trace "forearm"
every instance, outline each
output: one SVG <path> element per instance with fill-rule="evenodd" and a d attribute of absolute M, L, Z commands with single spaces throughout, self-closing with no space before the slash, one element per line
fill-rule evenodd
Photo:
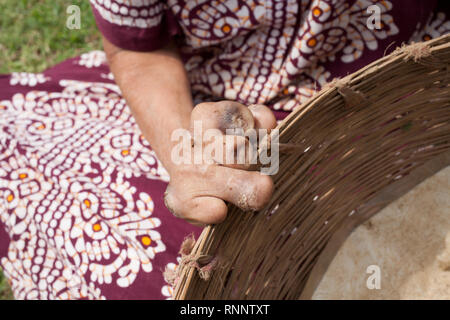
<path fill-rule="evenodd" d="M 119 49 L 108 42 L 104 40 L 104 46 L 112 73 L 126 100 L 136 121 L 145 137 L 149 142 L 170 174 L 174 166 L 171 160 L 172 143 L 171 136 L 173 130 L 181 128 L 189 129 L 190 114 L 193 106 L 188 79 L 183 65 L 175 47 L 171 45 L 163 49 L 148 53 L 133 52 Z"/>

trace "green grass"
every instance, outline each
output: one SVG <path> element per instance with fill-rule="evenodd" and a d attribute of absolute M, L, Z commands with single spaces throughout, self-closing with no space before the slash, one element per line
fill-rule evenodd
<path fill-rule="evenodd" d="M 66 59 L 87 51 L 101 48 L 100 35 L 97 30 L 91 9 L 88 0 L 0 0 L 0 74 L 9 73 L 13 71 L 39 72 Z M 69 16 L 66 12 L 68 6 L 73 4 L 79 6 L 81 15 L 81 28 L 72 30 L 66 28 L 66 20 Z"/>
<path fill-rule="evenodd" d="M 12 300 L 13 298 L 13 296 L 8 284 L 7 280 L 3 275 L 0 267 L 0 300 Z"/>
<path fill-rule="evenodd" d="M 27 72 L 40 72 L 66 59 L 91 50 L 101 49 L 100 33 L 98 32 L 88 0 L 0 0 L 0 74 L 22 71 Z M 72 30 L 66 28 L 66 20 L 69 15 L 66 12 L 68 5 L 79 5 L 81 14 L 81 28 Z M 12 299 L 13 297 L 7 282 L 0 269 L 0 299 Z"/>

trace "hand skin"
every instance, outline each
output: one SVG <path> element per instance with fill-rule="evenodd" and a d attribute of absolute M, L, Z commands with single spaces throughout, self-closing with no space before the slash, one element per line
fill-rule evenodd
<path fill-rule="evenodd" d="M 120 49 L 103 37 L 103 44 L 110 68 L 134 117 L 144 136 L 149 142 L 170 175 L 170 182 L 165 195 L 166 206 L 176 216 L 182 218 L 195 225 L 204 225 L 220 223 L 227 217 L 227 207 L 225 200 L 247 209 L 258 210 L 264 207 L 270 199 L 273 189 L 273 183 L 270 177 L 255 171 L 247 171 L 214 164 L 188 165 L 177 165 L 171 161 L 172 148 L 179 142 L 170 140 L 173 130 L 182 128 L 189 130 L 193 104 L 187 75 L 175 45 L 171 43 L 162 49 L 150 52 L 137 52 Z M 262 106 L 255 106 L 251 108 L 255 121 L 255 127 L 271 129 L 277 124 L 269 108 Z"/>

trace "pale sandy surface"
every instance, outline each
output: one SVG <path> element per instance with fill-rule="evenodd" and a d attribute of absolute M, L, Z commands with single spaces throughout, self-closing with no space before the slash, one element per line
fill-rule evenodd
<path fill-rule="evenodd" d="M 450 167 L 448 167 L 415 188 L 407 194 L 393 203 L 354 231 L 342 246 L 315 293 L 312 299 L 450 299 L 450 240 Z M 366 273 L 366 268 L 371 265 L 378 265 L 380 271 L 381 289 L 368 290 L 366 283 L 371 274 Z"/>

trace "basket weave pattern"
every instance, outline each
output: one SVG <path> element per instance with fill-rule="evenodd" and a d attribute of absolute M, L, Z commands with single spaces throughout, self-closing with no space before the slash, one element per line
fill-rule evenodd
<path fill-rule="evenodd" d="M 228 217 L 223 224 L 207 227 L 190 251 L 189 258 L 180 263 L 175 292 L 175 299 L 287 299 L 310 298 L 339 247 L 351 231 L 358 225 L 422 181 L 450 163 L 450 35 L 437 39 L 400 48 L 391 54 L 344 78 L 331 83 L 277 126 L 280 131 L 280 142 L 301 146 L 294 152 L 280 154 L 279 173 L 274 176 L 275 192 L 267 208 L 256 213 L 244 212 L 230 204 Z M 209 271 L 206 278 L 202 272 L 205 268 Z"/>

